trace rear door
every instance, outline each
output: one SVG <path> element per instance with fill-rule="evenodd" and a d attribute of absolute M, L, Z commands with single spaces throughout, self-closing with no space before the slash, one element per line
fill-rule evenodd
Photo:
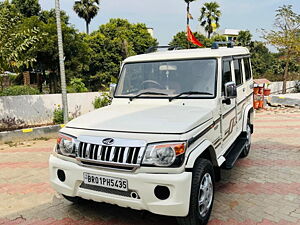
<path fill-rule="evenodd" d="M 237 108 L 237 118 L 236 131 L 236 135 L 239 135 L 242 130 L 243 112 L 243 110 L 245 106 L 244 101 L 247 94 L 245 80 L 243 65 L 243 57 L 236 57 L 233 59 L 234 73 L 234 79 L 237 86 L 237 100 L 236 98 L 237 105 L 236 110 Z"/>

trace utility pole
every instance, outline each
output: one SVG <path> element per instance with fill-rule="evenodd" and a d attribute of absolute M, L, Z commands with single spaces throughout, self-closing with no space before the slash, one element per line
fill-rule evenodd
<path fill-rule="evenodd" d="M 190 13 L 190 2 L 187 2 L 187 27 L 189 27 L 190 17 L 189 19 Z M 190 44 L 188 40 L 188 49 L 190 49 Z"/>
<path fill-rule="evenodd" d="M 59 0 L 55 0 L 55 10 L 56 14 L 57 30 L 58 40 L 59 58 L 60 74 L 61 80 L 62 100 L 62 107 L 64 115 L 64 123 L 66 124 L 68 121 L 68 103 L 67 99 L 66 82 L 65 70 L 64 59 L 63 41 L 62 38 L 61 19 L 60 3 Z"/>

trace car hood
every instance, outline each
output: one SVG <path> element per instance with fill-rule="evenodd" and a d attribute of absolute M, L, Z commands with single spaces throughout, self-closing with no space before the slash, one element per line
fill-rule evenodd
<path fill-rule="evenodd" d="M 71 128 L 95 130 L 105 131 L 120 132 L 149 133 L 172 134 L 182 134 L 194 129 L 212 118 L 212 109 L 205 107 L 195 107 L 180 105 L 138 105 L 132 104 L 120 105 L 116 104 L 102 108 L 86 114 L 78 118 L 73 120 L 67 124 L 67 127 Z"/>

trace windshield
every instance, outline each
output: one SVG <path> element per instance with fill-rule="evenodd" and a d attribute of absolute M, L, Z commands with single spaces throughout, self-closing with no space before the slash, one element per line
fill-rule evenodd
<path fill-rule="evenodd" d="M 149 62 L 131 63 L 125 64 L 121 73 L 119 83 L 114 97 L 132 97 L 134 96 L 143 97 L 147 96 L 165 98 L 181 95 L 178 97 L 188 97 L 192 98 L 199 97 L 212 98 L 215 94 L 217 59 L 200 59 L 192 60 L 165 61 L 155 62 Z M 192 94 L 184 95 L 187 92 L 193 92 Z"/>

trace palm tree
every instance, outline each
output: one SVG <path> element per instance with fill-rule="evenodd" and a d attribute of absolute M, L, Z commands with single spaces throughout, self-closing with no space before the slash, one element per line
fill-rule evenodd
<path fill-rule="evenodd" d="M 86 33 L 89 34 L 89 25 L 92 19 L 97 15 L 100 8 L 99 9 L 99 4 L 100 0 L 77 0 L 79 1 L 75 1 L 75 3 L 73 7 L 73 10 L 77 13 L 80 18 L 83 18 L 86 22 Z"/>
<path fill-rule="evenodd" d="M 203 26 L 207 32 L 208 34 L 208 38 L 210 38 L 212 33 L 213 33 L 214 29 L 219 27 L 220 26 L 218 22 L 221 15 L 221 11 L 219 9 L 220 5 L 216 2 L 208 2 L 210 3 L 205 3 L 203 7 L 201 9 L 201 15 L 199 19 L 201 26 Z"/>

